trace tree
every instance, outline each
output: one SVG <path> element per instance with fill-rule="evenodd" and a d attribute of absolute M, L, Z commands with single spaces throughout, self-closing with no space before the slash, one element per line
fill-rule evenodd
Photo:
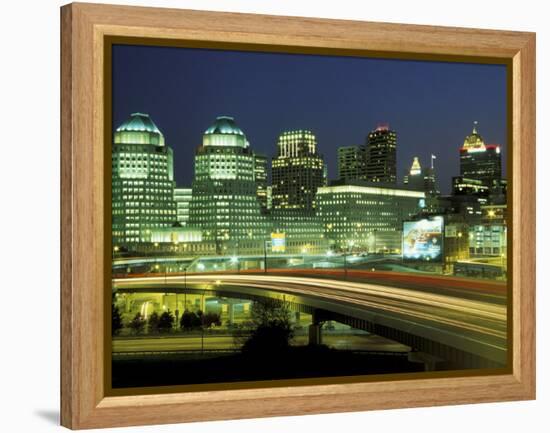
<path fill-rule="evenodd" d="M 140 312 L 139 311 L 129 323 L 128 326 L 132 331 L 135 334 L 138 335 L 144 332 L 146 322 Z"/>
<path fill-rule="evenodd" d="M 122 318 L 118 307 L 113 302 L 112 307 L 112 334 L 113 336 L 118 335 L 123 326 Z"/>
<path fill-rule="evenodd" d="M 247 339 L 242 346 L 243 352 L 258 355 L 270 355 L 288 349 L 294 333 L 290 317 L 290 311 L 288 303 L 279 300 L 271 299 L 254 302 L 251 309 L 251 316 L 253 328 Z"/>
<path fill-rule="evenodd" d="M 217 326 L 221 326 L 221 316 L 218 314 L 211 312 L 202 315 L 202 326 L 206 328 L 210 328 L 214 325 Z"/>
<path fill-rule="evenodd" d="M 169 311 L 164 311 L 160 316 L 158 323 L 158 328 L 159 332 L 165 333 L 170 331 L 173 327 L 174 320 L 174 315 Z"/>
<path fill-rule="evenodd" d="M 190 311 L 186 309 L 182 315 L 180 321 L 180 325 L 181 329 L 187 331 L 196 329 L 200 329 L 202 325 L 202 312 L 198 311 L 197 313 Z"/>
<path fill-rule="evenodd" d="M 159 332 L 159 316 L 157 312 L 153 312 L 149 317 L 148 322 L 148 332 L 151 333 L 155 333 Z"/>

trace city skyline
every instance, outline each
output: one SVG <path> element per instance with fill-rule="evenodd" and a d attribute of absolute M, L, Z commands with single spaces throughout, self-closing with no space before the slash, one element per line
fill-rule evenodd
<path fill-rule="evenodd" d="M 337 179 L 337 147 L 363 145 L 369 132 L 381 123 L 388 123 L 397 133 L 397 176 L 400 183 L 414 156 L 418 156 L 423 167 L 428 166 L 431 153 L 437 155 L 436 167 L 440 189 L 445 193 L 451 192 L 451 177 L 459 174 L 459 150 L 474 121 L 479 121 L 478 130 L 487 143 L 499 143 L 506 162 L 506 72 L 504 66 L 337 57 L 150 47 L 116 47 L 113 52 L 113 129 L 123 122 L 131 112 L 147 112 L 165 136 L 167 144 L 174 149 L 174 174 L 178 187 L 190 186 L 193 175 L 192 157 L 203 133 L 215 116 L 231 115 L 247 136 L 253 150 L 271 158 L 276 155 L 278 135 L 285 129 L 311 129 L 317 137 L 319 150 L 328 166 L 329 179 Z M 343 74 L 342 67 L 352 76 L 344 82 L 323 88 L 329 78 Z M 228 80 L 239 75 L 233 87 L 215 79 L 222 76 Z M 150 60 L 137 69 L 135 61 L 149 55 Z M 359 100 L 370 91 L 372 99 L 360 107 Z M 298 65 L 302 68 L 290 77 L 287 68 Z M 275 76 L 272 89 L 265 89 L 265 81 Z M 275 95 L 286 79 L 286 91 L 281 95 Z M 258 103 L 254 90 L 263 94 L 265 101 Z M 285 95 L 293 104 L 276 104 Z M 411 106 L 416 93 L 423 94 L 423 98 Z M 136 87 L 135 80 L 140 81 L 140 92 L 129 92 Z M 304 114 L 303 108 L 309 104 L 315 108 Z M 315 68 L 308 84 L 305 74 Z M 421 109 L 428 106 L 432 107 L 431 114 Z M 370 72 L 365 77 L 359 74 L 366 69 Z M 296 92 L 297 85 L 303 85 L 302 92 Z M 209 104 L 198 104 L 201 99 L 208 100 Z M 161 66 L 170 63 L 169 72 Z M 350 94 L 350 88 L 357 90 L 357 95 Z M 325 97 L 327 105 L 318 105 Z M 456 87 L 446 87 L 453 81 Z M 431 92 L 421 92 L 429 86 Z M 253 104 L 249 99 L 252 94 L 255 99 Z M 339 88 L 342 94 L 335 98 Z M 405 83 L 411 88 L 404 91 Z M 202 70 L 202 77 L 195 76 Z"/>
<path fill-rule="evenodd" d="M 112 241 L 112 387 L 144 386 L 472 369 L 504 367 L 508 361 L 506 283 L 508 276 L 508 184 L 501 167 L 506 140 L 493 140 L 505 130 L 505 86 L 498 68 L 482 66 L 327 57 L 173 49 L 141 53 L 137 65 L 116 55 L 113 94 L 114 110 L 111 185 Z M 442 146 L 446 135 L 453 144 Z M 183 53 L 183 64 L 173 59 Z"/>

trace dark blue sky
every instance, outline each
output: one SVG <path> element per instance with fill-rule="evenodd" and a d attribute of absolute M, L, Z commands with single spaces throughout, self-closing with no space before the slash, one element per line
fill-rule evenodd
<path fill-rule="evenodd" d="M 270 156 L 275 155 L 277 135 L 285 129 L 312 129 L 316 135 L 319 148 L 329 166 L 329 179 L 337 178 L 336 148 L 342 146 L 363 144 L 368 132 L 380 123 L 388 123 L 398 134 L 398 175 L 401 180 L 405 168 L 410 166 L 413 156 L 419 156 L 422 165 L 428 164 L 430 155 L 435 154 L 439 185 L 443 192 L 449 192 L 451 177 L 459 173 L 459 148 L 476 119 L 479 123 L 478 130 L 487 143 L 499 143 L 502 147 L 505 166 L 507 141 L 506 120 L 506 66 L 491 65 L 307 55 L 119 45 L 113 47 L 113 125 L 114 129 L 134 112 L 148 113 L 165 136 L 166 143 L 173 148 L 175 157 L 175 175 L 178 186 L 190 185 L 193 174 L 193 158 L 195 149 L 201 142 L 203 132 L 219 114 L 233 116 L 250 141 L 252 149 Z"/>

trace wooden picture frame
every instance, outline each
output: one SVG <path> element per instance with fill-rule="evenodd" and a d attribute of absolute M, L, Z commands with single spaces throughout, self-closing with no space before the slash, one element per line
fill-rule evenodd
<path fill-rule="evenodd" d="M 530 399 L 535 399 L 535 35 L 531 33 L 318 19 L 75 3 L 61 8 L 61 283 L 61 424 L 74 429 L 337 412 Z M 103 146 L 106 137 L 104 91 L 105 41 L 107 37 L 129 37 L 171 41 L 183 40 L 200 44 L 257 45 L 258 49 L 303 52 L 325 50 L 401 58 L 434 59 L 446 56 L 473 62 L 477 59 L 499 59 L 511 65 L 511 141 L 512 215 L 511 236 L 514 252 L 509 261 L 513 270 L 510 285 L 511 302 L 509 312 L 512 349 L 510 372 L 488 375 L 438 375 L 389 381 L 378 378 L 365 382 L 268 387 L 258 386 L 250 388 L 123 396 L 107 395 L 105 357 L 111 354 L 105 339 L 106 317 L 105 288 L 110 282 L 110 270 L 106 268 L 106 234 L 109 220 L 105 215 L 107 194 L 104 179 L 106 164 L 111 162 Z"/>

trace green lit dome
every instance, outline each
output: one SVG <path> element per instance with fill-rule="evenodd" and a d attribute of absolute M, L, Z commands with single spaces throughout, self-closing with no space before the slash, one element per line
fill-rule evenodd
<path fill-rule="evenodd" d="M 227 116 L 218 116 L 213 124 L 208 128 L 206 130 L 203 135 L 203 146 L 243 147 L 248 147 L 249 144 L 244 133 L 236 124 L 233 117 Z"/>
<path fill-rule="evenodd" d="M 239 135 L 244 136 L 243 132 L 236 124 L 233 117 L 227 116 L 218 116 L 213 124 L 206 130 L 204 134 L 222 134 Z"/>
<path fill-rule="evenodd" d="M 132 113 L 129 119 L 122 123 L 116 130 L 114 136 L 114 142 L 117 144 L 148 144 L 160 146 L 164 145 L 164 136 L 155 124 L 151 119 L 148 114 L 140 113 Z"/>

